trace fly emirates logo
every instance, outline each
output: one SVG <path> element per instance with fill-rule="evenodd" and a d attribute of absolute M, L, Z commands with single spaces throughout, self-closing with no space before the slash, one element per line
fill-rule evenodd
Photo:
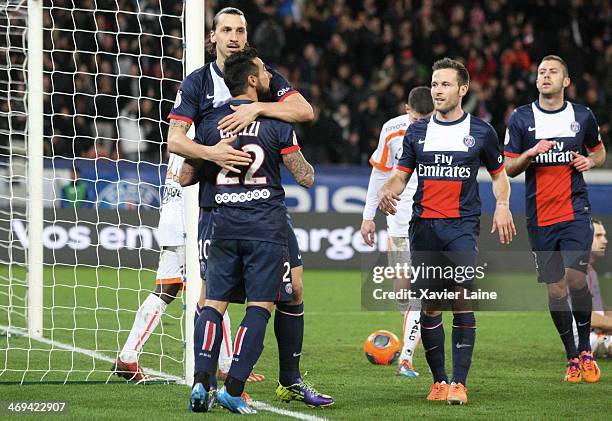
<path fill-rule="evenodd" d="M 468 179 L 471 175 L 471 168 L 458 165 L 453 165 L 453 156 L 444 154 L 434 154 L 434 164 L 423 164 L 419 163 L 417 167 L 417 175 L 420 177 L 438 177 L 453 178 Z"/>
<path fill-rule="evenodd" d="M 545 153 L 539 155 L 535 157 L 535 162 L 539 164 L 567 164 L 571 162 L 573 158 L 570 150 L 563 151 L 564 146 L 564 142 L 557 142 L 552 149 Z"/>

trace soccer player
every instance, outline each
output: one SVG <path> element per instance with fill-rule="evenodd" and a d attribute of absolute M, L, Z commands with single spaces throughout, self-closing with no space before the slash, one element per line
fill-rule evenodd
<path fill-rule="evenodd" d="M 187 159 L 181 172 L 181 185 L 192 183 L 197 170 L 201 183 L 211 179 L 217 180 L 214 198 L 216 206 L 212 212 L 212 241 L 210 245 L 207 272 L 207 297 L 196 326 L 194 385 L 189 405 L 194 412 L 206 412 L 211 406 L 211 378 L 214 372 L 221 345 L 221 337 L 218 327 L 229 302 L 248 303 L 246 313 L 236 336 L 232 364 L 224 385 L 214 396 L 223 407 L 237 413 L 255 413 L 242 396 L 247 377 L 262 352 L 266 326 L 274 305 L 293 300 L 288 247 L 289 228 L 280 173 L 281 160 L 302 186 L 309 187 L 314 183 L 314 171 L 301 154 L 292 126 L 286 122 L 260 117 L 239 133 L 234 145 L 253 156 L 253 163 L 240 174 L 232 174 L 226 169 L 219 170 L 205 165 L 198 169 Z M 248 48 L 231 56 L 225 62 L 224 79 L 233 98 L 230 103 L 218 108 L 208 117 L 211 124 L 204 124 L 196 139 L 207 142 L 216 142 L 223 138 L 232 137 L 230 132 L 217 129 L 217 122 L 233 112 L 230 105 L 251 104 L 269 92 L 271 75 L 253 49 Z"/>
<path fill-rule="evenodd" d="M 518 108 L 511 115 L 505 137 L 505 151 L 507 172 L 512 178 L 525 171 L 527 224 L 530 243 L 535 256 L 538 281 L 547 284 L 550 314 L 564 345 L 568 362 L 564 380 L 568 382 L 598 382 L 601 372 L 591 353 L 589 339 L 591 324 L 592 299 L 585 279 L 593 236 L 590 207 L 586 185 L 582 173 L 603 164 L 605 159 L 605 151 L 594 115 L 587 107 L 564 100 L 564 91 L 570 84 L 568 68 L 563 59 L 557 56 L 550 55 L 543 58 L 538 68 L 536 83 L 539 94 L 538 100 Z M 572 330 L 573 318 L 577 325 L 579 343 L 576 347 Z M 571 310 L 567 297 L 568 287 L 571 300 Z"/>
<path fill-rule="evenodd" d="M 224 8 L 215 15 L 210 38 L 216 52 L 216 59 L 187 76 L 181 85 L 175 105 L 170 114 L 169 147 L 170 151 L 190 159 L 200 159 L 200 149 L 210 147 L 193 141 L 186 135 L 193 122 L 196 128 L 196 139 L 207 140 L 198 133 L 204 130 L 203 120 L 217 108 L 228 103 L 231 95 L 223 79 L 223 72 L 226 59 L 246 46 L 247 40 L 246 21 L 242 12 L 234 8 Z M 279 304 L 276 309 L 274 320 L 274 328 L 279 350 L 279 381 L 276 391 L 278 397 L 284 401 L 297 400 L 311 406 L 327 405 L 334 401 L 303 382 L 299 367 L 304 333 L 304 312 L 302 279 L 303 267 L 295 235 L 291 227 L 288 234 L 293 301 Z M 244 128 L 251 118 L 262 117 L 276 118 L 289 123 L 309 121 L 313 116 L 311 106 L 289 83 L 282 75 L 267 65 L 266 70 L 271 73 L 270 94 L 266 95 L 273 102 L 262 102 L 266 97 L 254 103 L 232 106 L 238 112 L 228 114 L 228 118 L 241 118 L 237 128 Z M 200 216 L 199 243 L 206 244 L 210 220 L 210 211 L 214 205 L 214 199 L 210 205 L 201 206 Z M 250 160 L 246 152 L 235 150 L 236 159 L 220 167 L 231 172 L 239 172 L 236 166 Z M 215 180 L 200 184 L 201 200 L 205 191 L 214 190 Z M 204 249 L 201 256 L 201 274 L 205 277 L 206 255 Z M 231 149 L 227 138 L 218 142 Z M 242 120 L 242 113 L 247 110 L 246 120 Z M 203 294 L 198 305 L 203 305 Z M 228 133 L 233 130 L 222 129 Z M 292 224 L 287 213 L 287 220 Z"/>
<path fill-rule="evenodd" d="M 373 220 L 378 206 L 378 192 L 382 186 L 390 177 L 402 153 L 402 144 L 405 133 L 409 125 L 418 120 L 429 118 L 433 110 L 433 104 L 429 87 L 414 87 L 410 92 L 406 106 L 406 113 L 391 119 L 384 124 L 381 130 L 378 146 L 370 159 L 372 170 L 369 182 L 361 227 L 361 233 L 364 240 L 369 246 L 374 246 L 376 228 Z M 412 213 L 412 199 L 417 187 L 417 177 L 413 176 L 401 196 L 396 215 L 387 215 L 388 249 L 389 266 L 395 266 L 397 262 L 411 264 L 405 258 L 409 251 L 408 228 Z M 413 355 L 420 338 L 420 309 L 414 308 L 409 301 L 398 302 L 403 319 L 402 347 L 397 374 L 408 377 L 417 377 L 418 373 L 413 366 Z M 410 279 L 394 279 L 394 290 L 410 289 Z"/>
<path fill-rule="evenodd" d="M 418 175 L 418 185 L 414 200 L 413 212 L 409 230 L 410 250 L 414 266 L 432 267 L 475 267 L 481 208 L 478 190 L 477 173 L 481 163 L 488 169 L 493 182 L 493 192 L 497 201 L 491 233 L 498 229 L 501 244 L 509 244 L 516 232 L 509 209 L 510 185 L 506 174 L 496 132 L 488 123 L 463 111 L 461 103 L 469 88 L 469 75 L 464 65 L 452 59 L 445 58 L 434 62 L 432 69 L 431 93 L 436 111 L 431 119 L 418 121 L 410 125 L 404 139 L 402 156 L 397 165 L 397 170 L 379 192 L 380 208 L 385 214 L 397 213 L 397 202 L 414 172 Z M 453 404 L 464 404 L 468 402 L 466 382 L 474 348 L 476 323 L 471 304 L 461 297 L 472 288 L 473 278 L 457 279 L 416 279 L 413 288 L 445 293 L 451 291 L 459 294 L 456 298 L 449 300 L 453 311 L 452 346 L 453 373 L 450 384 L 445 368 L 444 344 L 445 340 L 441 310 L 443 301 L 427 298 L 422 300 L 421 327 L 422 341 L 427 362 L 432 373 L 434 382 L 427 397 L 428 400 L 441 400 Z"/>
<path fill-rule="evenodd" d="M 590 343 L 594 358 L 604 358 L 607 356 L 612 356 L 612 311 L 606 310 L 601 293 L 598 276 L 593 266 L 595 261 L 604 257 L 607 244 L 607 233 L 602 221 L 594 218 L 592 220 L 594 232 L 589 263 L 587 270 L 587 280 L 592 297 L 592 303 L 593 309 L 591 315 L 591 324 Z M 574 333 L 575 341 L 577 341 L 578 333 L 574 324 Z"/>
<path fill-rule="evenodd" d="M 184 160 L 181 156 L 170 153 L 160 210 L 160 217 L 158 225 L 158 239 L 161 249 L 156 278 L 156 289 L 149 294 L 136 313 L 133 324 L 127 339 L 112 368 L 113 373 L 128 380 L 139 382 L 147 378 L 139 361 L 139 357 L 146 342 L 159 323 L 167 307 L 174 299 L 183 286 L 184 278 L 185 252 L 184 209 L 183 200 L 183 189 L 178 182 L 179 172 Z M 210 147 L 203 148 L 201 156 L 205 159 L 211 159 L 219 165 L 225 165 L 230 161 L 234 162 L 236 151 L 225 143 L 221 143 Z M 222 352 L 219 362 L 220 371 L 228 371 L 231 361 L 231 337 L 229 333 L 229 317 L 224 315 L 223 330 L 226 334 L 224 341 L 226 352 Z"/>

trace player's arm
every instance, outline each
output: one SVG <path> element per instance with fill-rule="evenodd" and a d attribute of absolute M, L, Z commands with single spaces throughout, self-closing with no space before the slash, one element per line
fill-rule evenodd
<path fill-rule="evenodd" d="M 413 171 L 406 171 L 402 169 L 398 169 L 393 175 L 383 186 L 378 192 L 379 208 L 386 215 L 394 215 L 396 212 L 396 207 L 397 203 L 400 199 L 400 195 L 407 185 Z"/>
<path fill-rule="evenodd" d="M 179 184 L 183 187 L 190 186 L 198 183 L 199 179 L 198 174 L 203 162 L 202 160 L 198 159 L 190 159 L 188 158 L 184 160 L 179 173 Z"/>
<path fill-rule="evenodd" d="M 291 173 L 297 182 L 302 186 L 309 189 L 314 183 L 314 168 L 307 162 L 300 150 L 296 150 L 296 151 L 282 155 L 283 161 L 284 164 Z"/>
<path fill-rule="evenodd" d="M 525 171 L 527 168 L 539 154 L 546 153 L 555 146 L 556 142 L 545 139 L 541 139 L 536 145 L 517 156 L 513 157 L 506 153 L 505 160 L 506 171 L 508 176 L 514 177 Z"/>
<path fill-rule="evenodd" d="M 591 315 L 591 328 L 596 329 L 600 329 L 606 332 L 612 332 L 612 317 L 604 315 L 602 315 L 597 312 L 593 311 Z"/>
<path fill-rule="evenodd" d="M 570 164 L 579 172 L 584 172 L 589 170 L 593 168 L 601 167 L 604 163 L 606 158 L 606 152 L 605 148 L 602 143 L 601 146 L 594 150 L 589 150 L 588 156 L 585 156 L 571 150 L 571 153 L 574 158 Z"/>
<path fill-rule="evenodd" d="M 390 171 L 382 171 L 374 167 L 373 166 L 367 190 L 362 222 L 360 230 L 365 243 L 370 246 L 373 246 L 375 242 L 375 233 L 376 227 L 373 220 L 375 216 L 379 204 L 378 193 L 386 182 L 390 177 L 391 173 Z"/>
<path fill-rule="evenodd" d="M 510 192 L 511 190 L 507 173 L 503 170 L 491 174 L 493 191 L 496 201 L 496 207 L 494 213 L 491 234 L 498 230 L 500 242 L 502 244 L 509 244 L 517 233 L 509 207 Z"/>
<path fill-rule="evenodd" d="M 314 113 L 312 107 L 301 94 L 295 92 L 282 101 L 276 102 L 257 102 L 231 107 L 235 112 L 223 118 L 219 123 L 219 129 L 225 131 L 235 133 L 239 132 L 255 120 L 258 116 L 273 118 L 290 123 L 301 123 L 311 121 L 314 117 Z"/>
<path fill-rule="evenodd" d="M 588 115 L 585 122 L 584 145 L 588 152 L 587 156 L 571 151 L 573 158 L 571 164 L 577 171 L 582 172 L 588 171 L 592 168 L 600 167 L 604 164 L 606 156 L 606 151 L 602 141 L 597 122 L 595 117 L 591 110 L 587 109 Z"/>
<path fill-rule="evenodd" d="M 210 161 L 222 168 L 227 169 L 233 172 L 240 173 L 240 169 L 235 167 L 239 166 L 249 165 L 252 161 L 248 153 L 234 149 L 230 144 L 236 137 L 225 139 L 212 146 L 203 145 L 192 140 L 187 136 L 187 132 L 191 126 L 190 122 L 172 118 L 170 121 L 170 127 L 168 135 L 168 148 L 170 152 L 184 157 L 187 159 L 202 159 Z"/>

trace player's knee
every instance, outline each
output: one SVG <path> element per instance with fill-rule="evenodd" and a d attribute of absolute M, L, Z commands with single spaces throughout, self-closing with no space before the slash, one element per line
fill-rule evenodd
<path fill-rule="evenodd" d="M 247 307 L 256 307 L 264 309 L 271 315 L 272 311 L 274 307 L 274 303 L 272 302 L 250 302 Z"/>
<path fill-rule="evenodd" d="M 170 284 L 160 284 L 156 285 L 156 289 L 154 290 L 154 294 L 158 296 L 165 302 L 169 305 L 176 297 L 181 288 L 182 284 L 176 283 L 172 283 Z"/>
<path fill-rule="evenodd" d="M 221 314 L 223 315 L 225 312 L 227 308 L 228 304 L 229 303 L 225 301 L 211 300 L 205 300 L 202 307 L 204 306 L 213 308 Z"/>
<path fill-rule="evenodd" d="M 295 305 L 303 303 L 303 283 L 302 279 L 303 271 L 303 266 L 299 266 L 291 269 L 291 279 L 293 291 L 292 294 L 293 300 L 291 304 L 295 304 Z"/>
<path fill-rule="evenodd" d="M 572 269 L 567 269 L 565 278 L 568 286 L 571 289 L 581 289 L 587 285 L 586 274 L 576 270 Z"/>
<path fill-rule="evenodd" d="M 550 298 L 559 299 L 564 298 L 567 294 L 567 283 L 563 280 L 555 283 L 551 283 L 547 285 L 548 294 Z"/>

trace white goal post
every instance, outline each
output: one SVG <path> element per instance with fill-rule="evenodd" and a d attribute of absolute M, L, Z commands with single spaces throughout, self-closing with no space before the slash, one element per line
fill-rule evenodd
<path fill-rule="evenodd" d="M 111 366 L 128 334 L 137 309 L 154 287 L 159 251 L 156 241 L 156 225 L 166 162 L 162 161 L 167 123 L 166 119 L 182 77 L 204 64 L 205 38 L 205 1 L 195 0 L 181 2 L 122 0 L 72 1 L 62 0 L 8 0 L 0 3 L 0 138 L 0 382 L 111 380 Z M 143 351 L 141 363 L 156 379 L 191 383 L 193 368 L 193 316 L 200 286 L 197 240 L 198 186 L 184 190 L 186 235 L 186 290 L 169 307 Z"/>

